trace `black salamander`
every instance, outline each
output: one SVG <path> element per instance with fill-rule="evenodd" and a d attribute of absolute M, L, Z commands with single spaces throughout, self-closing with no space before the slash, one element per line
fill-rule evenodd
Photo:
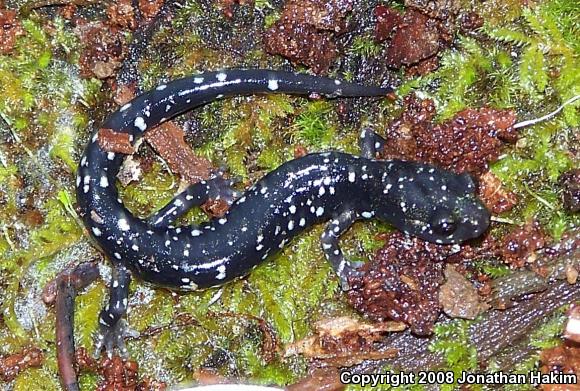
<path fill-rule="evenodd" d="M 363 130 L 360 137 L 361 157 L 339 152 L 313 153 L 286 163 L 264 177 L 239 196 L 219 173 L 208 180 L 190 186 L 149 219 L 138 219 L 124 206 L 114 183 L 123 159 L 122 155 L 102 150 L 95 132 L 80 161 L 77 179 L 77 198 L 83 219 L 91 235 L 114 264 L 109 302 L 101 313 L 99 350 L 104 344 L 108 350 L 117 347 L 123 352 L 124 315 L 126 311 L 130 273 L 154 284 L 176 289 L 191 290 L 217 286 L 247 274 L 258 264 L 278 252 L 296 236 L 313 225 L 328 221 L 321 238 L 323 252 L 339 277 L 344 289 L 348 289 L 348 278 L 359 266 L 346 260 L 338 244 L 339 237 L 357 220 L 377 218 L 386 221 L 405 232 L 436 243 L 458 243 L 478 236 L 488 228 L 490 214 L 476 197 L 474 182 L 468 174 L 459 175 L 429 165 L 412 162 L 374 160 L 375 152 L 385 141 L 371 130 Z M 327 78 L 267 70 L 229 70 L 197 75 L 164 84 L 136 98 L 111 115 L 101 127 L 129 134 L 133 144 L 147 130 L 185 111 L 226 96 L 257 93 L 320 94 L 330 97 L 345 96 L 385 96 L 391 89 L 357 85 Z M 174 221 L 192 207 L 219 196 L 232 205 L 226 215 L 199 226 L 173 226 Z"/>

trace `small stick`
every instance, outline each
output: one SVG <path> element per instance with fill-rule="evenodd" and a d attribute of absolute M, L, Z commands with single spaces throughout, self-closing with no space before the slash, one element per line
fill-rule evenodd
<path fill-rule="evenodd" d="M 553 117 L 559 113 L 564 107 L 570 104 L 579 99 L 580 99 L 580 95 L 576 95 L 566 101 L 561 105 L 554 111 L 543 116 L 539 118 L 523 121 L 515 124 L 512 128 L 516 129 L 532 125 L 549 119 Z"/>

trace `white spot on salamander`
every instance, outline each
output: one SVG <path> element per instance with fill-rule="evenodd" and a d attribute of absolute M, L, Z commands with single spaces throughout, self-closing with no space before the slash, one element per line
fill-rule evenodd
<path fill-rule="evenodd" d="M 118 228 L 122 231 L 129 231 L 130 229 L 130 227 L 127 221 L 127 220 L 122 218 L 121 220 L 120 218 L 117 224 Z"/>
<path fill-rule="evenodd" d="M 109 184 L 107 176 L 103 175 L 100 179 L 100 185 L 102 188 L 106 188 L 110 185 Z"/>
<path fill-rule="evenodd" d="M 217 74 L 216 77 L 218 81 L 223 82 L 227 79 L 227 75 L 225 73 L 221 72 Z"/>
<path fill-rule="evenodd" d="M 222 280 L 223 279 L 226 277 L 226 269 L 225 265 L 221 265 L 217 267 L 218 274 L 216 275 L 216 279 Z"/>
<path fill-rule="evenodd" d="M 268 81 L 268 89 L 272 91 L 276 91 L 279 87 L 278 80 L 273 79 Z"/>
<path fill-rule="evenodd" d="M 134 122 L 135 128 L 136 126 L 139 130 L 144 131 L 147 129 L 147 125 L 145 122 L 143 117 L 139 116 L 135 118 Z"/>

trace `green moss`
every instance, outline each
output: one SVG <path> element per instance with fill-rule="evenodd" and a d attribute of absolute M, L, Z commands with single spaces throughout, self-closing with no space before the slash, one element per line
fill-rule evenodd
<path fill-rule="evenodd" d="M 552 237 L 558 239 L 566 228 L 571 228 L 580 224 L 580 219 L 576 216 L 567 214 L 563 209 L 559 192 L 558 178 L 564 172 L 574 166 L 567 149 L 569 147 L 561 143 L 559 137 L 559 127 L 552 124 L 545 124 L 522 130 L 522 138 L 518 143 L 519 148 L 515 149 L 502 159 L 491 166 L 492 170 L 502 181 L 507 187 L 516 192 L 520 200 L 518 208 L 506 215 L 506 217 L 522 222 L 537 218 Z"/>
<path fill-rule="evenodd" d="M 81 373 L 78 377 L 79 389 L 82 390 L 94 390 L 98 388 L 98 386 L 100 379 L 98 375 L 90 373 Z"/>
<path fill-rule="evenodd" d="M 0 165 L 0 193 L 4 198 L 4 203 L 0 212 L 0 219 L 4 222 L 10 221 L 11 216 L 14 216 L 16 209 L 16 192 L 19 188 L 19 182 L 21 178 L 17 175 L 18 171 L 16 165 L 5 165 L 7 166 Z M 8 228 L 5 223 L 0 225 L 3 231 L 3 236 L 5 236 L 5 241 L 7 245 L 10 244 L 10 238 Z M 0 268 L 3 268 L 3 262 L 0 262 Z"/>
<path fill-rule="evenodd" d="M 259 10 L 263 10 L 269 8 L 269 9 L 273 8 L 269 0 L 256 0 L 254 3 L 254 7 Z"/>
<path fill-rule="evenodd" d="M 539 103 L 546 100 L 546 88 L 552 83 L 559 101 L 563 102 L 580 93 L 580 76 L 578 72 L 580 65 L 576 49 L 580 44 L 580 38 L 573 32 L 578 30 L 578 20 L 580 13 L 569 1 L 549 1 L 532 9 L 524 9 L 522 13 L 523 19 L 523 28 L 515 24 L 509 27 L 497 27 L 487 24 L 484 29 L 490 37 L 505 43 L 523 47 L 519 67 L 519 83 L 524 95 Z M 576 108 L 579 105 L 572 105 L 564 109 L 564 117 L 569 126 L 578 126 L 579 120 Z M 552 69 L 552 75 L 556 73 L 555 80 L 549 80 L 547 69 Z M 563 9 L 570 13 L 562 18 Z M 555 68 L 559 72 L 553 72 Z"/>
<path fill-rule="evenodd" d="M 50 157 L 61 159 L 68 167 L 73 172 L 76 168 L 77 162 L 73 155 L 75 138 L 76 134 L 71 127 L 64 125 L 58 128 L 51 141 Z"/>
<path fill-rule="evenodd" d="M 144 172 L 142 177 L 138 181 L 132 182 L 125 187 L 119 186 L 119 192 L 127 207 L 135 213 L 139 215 L 147 215 L 167 204 L 172 198 L 176 192 L 179 185 L 178 180 L 175 176 L 169 175 L 166 168 L 163 163 L 159 161 L 155 161 L 147 172 Z"/>
<path fill-rule="evenodd" d="M 443 355 L 446 363 L 445 369 L 453 371 L 455 375 L 455 379 L 460 379 L 462 371 L 471 372 L 477 368 L 477 353 L 475 347 L 471 345 L 469 338 L 469 328 L 470 322 L 462 320 L 456 320 L 441 324 L 436 325 L 434 331 L 435 336 L 432 340 L 429 346 L 429 350 Z M 453 390 L 456 385 L 443 384 L 440 389 L 447 390 Z"/>
<path fill-rule="evenodd" d="M 314 149 L 319 150 L 325 146 L 329 146 L 335 139 L 335 130 L 332 119 L 332 104 L 327 101 L 322 100 L 318 101 L 306 101 L 299 110 L 299 114 L 294 124 L 296 130 L 294 134 L 295 142 L 303 144 L 308 149 Z"/>
<path fill-rule="evenodd" d="M 482 260 L 484 261 L 479 261 L 475 263 L 475 267 L 481 272 L 485 274 L 494 279 L 505 276 L 510 274 L 511 272 L 510 268 L 506 265 L 501 264 L 495 265 L 489 263 L 489 260 Z"/>
<path fill-rule="evenodd" d="M 263 305 L 261 316 L 265 316 L 273 325 L 281 342 L 288 343 L 304 338 L 310 330 L 313 311 L 321 302 L 332 297 L 337 286 L 337 280 L 332 274 L 330 267 L 326 264 L 319 248 L 318 239 L 320 232 L 317 230 L 305 237 L 299 238 L 294 245 L 274 262 L 262 265 L 255 270 L 249 278 L 250 282 L 258 289 L 259 298 Z"/>
<path fill-rule="evenodd" d="M 264 29 L 267 29 L 273 26 L 280 18 L 280 14 L 277 12 L 271 12 L 265 16 L 264 21 Z"/>
<path fill-rule="evenodd" d="M 542 93 L 544 92 L 548 82 L 548 77 L 546 71 L 546 65 L 542 54 L 539 47 L 535 44 L 532 44 L 523 51 L 522 58 L 519 69 L 521 86 L 531 97 L 537 93 Z"/>
<path fill-rule="evenodd" d="M 20 374 L 15 380 L 13 388 L 14 391 L 28 391 L 32 389 L 40 391 L 52 391 L 60 389 L 60 386 L 55 372 L 49 371 L 45 368 L 30 368 Z"/>
<path fill-rule="evenodd" d="M 350 50 L 353 54 L 365 57 L 374 57 L 378 55 L 382 50 L 382 46 L 376 42 L 372 36 L 356 36 L 354 39 Z"/>
<path fill-rule="evenodd" d="M 544 324 L 531 333 L 530 338 L 530 345 L 539 349 L 548 349 L 559 345 L 562 343 L 561 334 L 567 319 L 565 312 L 561 310 L 553 316 L 546 320 Z"/>
<path fill-rule="evenodd" d="M 98 327 L 98 317 L 103 305 L 106 289 L 105 285 L 100 282 L 93 285 L 82 294 L 77 296 L 75 303 L 75 342 L 77 347 L 84 346 L 90 353 L 94 348 L 94 340 Z"/>
<path fill-rule="evenodd" d="M 34 256 L 40 258 L 50 256 L 78 241 L 81 234 L 81 229 L 73 217 L 69 212 L 71 208 L 62 203 L 60 199 L 56 200 L 49 200 L 45 207 L 47 211 L 44 225 L 31 233 L 32 249 Z"/>

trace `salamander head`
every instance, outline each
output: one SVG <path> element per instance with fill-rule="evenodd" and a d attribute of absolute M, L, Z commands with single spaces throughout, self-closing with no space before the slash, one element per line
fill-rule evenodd
<path fill-rule="evenodd" d="M 430 165 L 408 162 L 392 162 L 391 169 L 386 171 L 387 175 L 383 175 L 381 205 L 377 205 L 377 217 L 383 218 L 402 231 L 428 241 L 442 244 L 459 243 L 479 236 L 487 229 L 490 219 L 490 213 L 476 196 L 476 186 L 471 176 L 467 174 L 457 174 Z"/>

